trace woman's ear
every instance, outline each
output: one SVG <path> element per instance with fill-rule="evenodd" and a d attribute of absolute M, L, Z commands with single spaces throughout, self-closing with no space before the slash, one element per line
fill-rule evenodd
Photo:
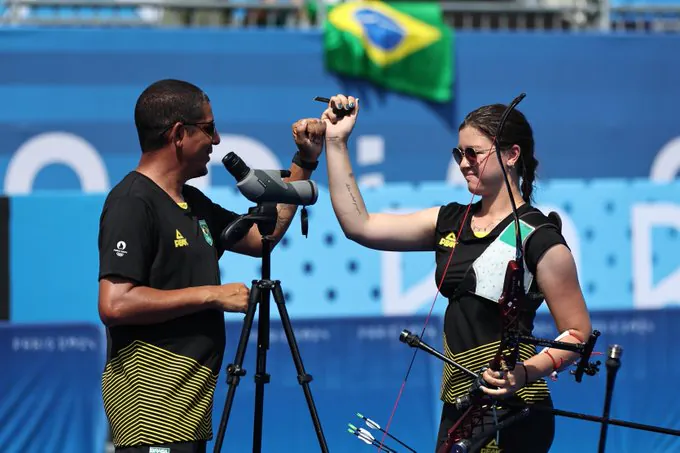
<path fill-rule="evenodd" d="M 521 150 L 519 146 L 519 145 L 514 144 L 507 152 L 508 159 L 507 160 L 507 165 L 511 167 L 516 165 L 519 159 L 521 154 Z"/>

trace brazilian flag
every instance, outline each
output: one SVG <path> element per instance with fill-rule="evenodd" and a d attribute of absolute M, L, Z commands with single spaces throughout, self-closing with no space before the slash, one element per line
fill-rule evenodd
<path fill-rule="evenodd" d="M 329 72 L 366 79 L 382 87 L 436 102 L 449 102 L 452 98 L 452 88 L 454 73 L 452 32 L 443 21 L 441 10 L 438 4 L 433 2 L 389 2 L 372 1 L 349 1 L 329 8 L 324 26 L 324 65 Z"/>

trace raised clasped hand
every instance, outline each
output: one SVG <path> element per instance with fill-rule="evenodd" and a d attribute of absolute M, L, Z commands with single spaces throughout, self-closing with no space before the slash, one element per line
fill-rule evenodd
<path fill-rule="evenodd" d="M 496 387 L 497 388 L 491 388 L 483 386 L 482 385 L 481 390 L 488 395 L 496 397 L 509 397 L 525 385 L 523 372 L 520 366 L 517 366 L 514 370 L 505 372 L 494 371 L 490 369 L 486 369 L 482 375 L 483 379 L 491 386 Z"/>
<path fill-rule="evenodd" d="M 323 113 L 321 118 L 326 123 L 326 141 L 347 141 L 356 122 L 359 111 L 359 99 L 352 96 L 347 96 L 339 94 L 331 98 L 327 108 Z"/>
<path fill-rule="evenodd" d="M 314 162 L 318 160 L 323 148 L 324 138 L 326 131 L 326 125 L 322 120 L 313 118 L 308 118 L 299 120 L 293 124 L 292 129 L 293 137 L 299 151 L 303 160 Z"/>

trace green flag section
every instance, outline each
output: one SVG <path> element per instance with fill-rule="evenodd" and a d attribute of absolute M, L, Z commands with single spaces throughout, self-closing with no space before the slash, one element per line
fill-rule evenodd
<path fill-rule="evenodd" d="M 329 8 L 324 26 L 324 65 L 329 72 L 365 79 L 385 88 L 436 102 L 449 102 L 452 98 L 452 87 L 455 73 L 453 53 L 453 33 L 443 21 L 441 10 L 437 3 L 421 2 L 397 2 L 391 3 L 370 0 L 345 2 Z"/>

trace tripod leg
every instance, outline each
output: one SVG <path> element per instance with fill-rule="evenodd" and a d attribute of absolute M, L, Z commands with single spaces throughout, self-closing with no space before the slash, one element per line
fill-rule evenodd
<path fill-rule="evenodd" d="M 253 281 L 249 298 L 248 308 L 245 316 L 235 357 L 234 363 L 227 366 L 227 376 L 228 390 L 224 408 L 213 452 L 217 453 L 221 452 L 222 444 L 233 402 L 235 396 L 235 392 L 242 376 L 245 376 L 246 372 L 242 367 L 246 351 L 248 341 L 257 306 L 260 299 L 260 289 L 256 281 Z"/>
<path fill-rule="evenodd" d="M 320 447 L 323 453 L 328 453 L 328 448 L 310 389 L 309 384 L 312 380 L 312 376 L 306 373 L 301 358 L 285 303 L 283 292 L 280 285 L 280 281 L 275 281 L 273 292 L 274 298 L 280 314 L 281 322 L 289 344 L 298 375 L 298 381 L 303 389 Z"/>
<path fill-rule="evenodd" d="M 260 309 L 258 323 L 257 355 L 256 360 L 256 373 L 254 377 L 255 385 L 255 407 L 253 437 L 253 453 L 260 453 L 262 448 L 264 394 L 265 384 L 270 383 L 270 376 L 266 371 L 267 352 L 270 344 L 270 293 L 273 283 L 269 280 L 262 280 L 257 284 L 261 290 Z"/>

